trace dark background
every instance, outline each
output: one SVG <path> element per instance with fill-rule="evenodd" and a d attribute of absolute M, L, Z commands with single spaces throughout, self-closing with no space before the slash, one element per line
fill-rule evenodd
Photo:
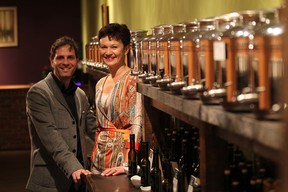
<path fill-rule="evenodd" d="M 0 85 L 27 84 L 34 83 L 42 79 L 42 72 L 45 66 L 50 65 L 49 60 L 49 52 L 51 44 L 59 37 L 65 35 L 71 36 L 76 40 L 80 47 L 80 51 L 82 50 L 81 33 L 81 0 L 0 0 L 0 6 L 17 6 L 18 26 L 18 47 L 0 47 Z"/>

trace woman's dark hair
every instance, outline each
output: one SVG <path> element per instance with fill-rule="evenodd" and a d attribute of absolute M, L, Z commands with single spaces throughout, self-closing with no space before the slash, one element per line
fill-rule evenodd
<path fill-rule="evenodd" d="M 98 36 L 99 40 L 104 37 L 108 36 L 110 40 L 113 39 L 117 40 L 117 41 L 121 40 L 125 47 L 129 45 L 130 45 L 130 31 L 126 25 L 125 24 L 111 23 L 101 28 L 98 34 Z"/>
<path fill-rule="evenodd" d="M 61 37 L 57 39 L 56 40 L 52 45 L 50 49 L 50 57 L 51 59 L 55 57 L 56 51 L 59 47 L 66 45 L 70 45 L 70 49 L 72 50 L 73 48 L 75 51 L 76 58 L 79 58 L 79 48 L 77 44 L 73 38 L 66 36 L 62 36 L 64 37 Z"/>

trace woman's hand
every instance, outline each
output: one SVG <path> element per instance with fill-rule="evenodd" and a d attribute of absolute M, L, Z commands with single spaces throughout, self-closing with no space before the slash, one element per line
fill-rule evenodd
<path fill-rule="evenodd" d="M 118 166 L 120 167 L 114 167 L 105 169 L 101 174 L 103 176 L 113 176 L 123 174 L 125 173 L 124 167 L 122 166 Z"/>

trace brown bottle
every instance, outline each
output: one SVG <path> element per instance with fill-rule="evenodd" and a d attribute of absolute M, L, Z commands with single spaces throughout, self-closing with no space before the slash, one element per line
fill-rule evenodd
<path fill-rule="evenodd" d="M 152 167 L 150 173 L 150 180 L 151 190 L 154 192 L 161 192 L 161 186 L 162 180 L 161 175 L 161 171 L 159 167 L 159 149 L 155 148 L 153 150 L 153 160 Z"/>
<path fill-rule="evenodd" d="M 128 175 L 129 179 L 133 176 L 137 174 L 137 153 L 135 147 L 135 134 L 130 134 L 130 149 L 128 153 Z"/>
<path fill-rule="evenodd" d="M 143 142 L 141 143 L 142 153 L 142 158 L 140 162 L 140 170 L 141 182 L 141 186 L 149 186 L 150 184 L 150 162 L 148 156 L 149 147 L 149 143 L 147 142 Z"/>
<path fill-rule="evenodd" d="M 170 159 L 165 158 L 163 162 L 163 175 L 164 177 L 162 181 L 162 192 L 172 192 L 173 190 L 173 183 L 172 168 L 171 164 L 169 160 Z"/>

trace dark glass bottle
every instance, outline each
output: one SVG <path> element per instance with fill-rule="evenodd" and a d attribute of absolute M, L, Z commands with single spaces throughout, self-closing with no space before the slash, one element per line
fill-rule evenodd
<path fill-rule="evenodd" d="M 191 174 L 198 178 L 200 177 L 200 167 L 199 152 L 199 146 L 194 146 L 193 151 L 193 161 L 192 165 Z"/>
<path fill-rule="evenodd" d="M 162 181 L 162 192 L 172 192 L 173 190 L 173 183 L 172 168 L 171 164 L 168 158 L 165 158 L 163 162 L 163 175 L 164 177 Z"/>
<path fill-rule="evenodd" d="M 187 141 L 187 159 L 186 157 L 187 161 L 186 160 L 187 168 L 187 173 L 188 181 L 190 180 L 190 176 L 192 173 L 192 169 L 193 157 L 193 153 L 191 149 L 193 149 L 194 144 L 191 138 L 192 132 L 187 130 L 184 133 L 183 139 L 184 137 Z"/>
<path fill-rule="evenodd" d="M 177 150 L 178 150 L 180 149 L 176 147 L 178 146 L 177 144 L 178 140 L 177 142 L 177 132 L 178 131 L 174 130 L 172 132 L 171 144 L 170 155 L 170 161 L 177 162 Z"/>
<path fill-rule="evenodd" d="M 240 183 L 237 181 L 233 181 L 231 185 L 231 192 L 241 192 L 240 187 Z"/>
<path fill-rule="evenodd" d="M 224 180 L 225 184 L 224 182 L 225 186 L 225 192 L 231 192 L 231 185 L 232 181 L 230 180 L 232 180 L 231 175 L 231 170 L 228 168 L 224 170 Z"/>
<path fill-rule="evenodd" d="M 240 171 L 241 171 L 241 176 L 240 180 L 241 190 L 244 191 L 248 191 L 249 189 L 250 181 L 251 177 L 249 176 L 249 172 L 246 166 L 243 166 Z"/>
<path fill-rule="evenodd" d="M 135 134 L 130 134 L 130 149 L 128 153 L 128 175 L 129 179 L 134 175 L 138 174 L 137 173 L 137 153 L 135 147 Z"/>
<path fill-rule="evenodd" d="M 168 132 L 166 136 L 166 143 L 164 147 L 165 149 L 164 153 L 167 158 L 170 159 L 171 152 L 170 154 L 172 143 L 172 136 L 171 132 Z"/>
<path fill-rule="evenodd" d="M 165 142 L 166 140 L 164 148 L 163 152 L 164 150 L 164 154 L 168 159 L 170 155 L 171 145 L 172 134 L 169 128 L 165 128 Z"/>
<path fill-rule="evenodd" d="M 150 180 L 151 190 L 154 192 L 161 192 L 161 182 L 162 184 L 161 172 L 159 166 L 159 149 L 155 148 L 153 150 L 153 158 L 152 167 L 150 173 Z"/>
<path fill-rule="evenodd" d="M 182 173 L 186 175 L 186 180 L 188 181 L 190 177 L 190 173 L 188 173 L 188 158 L 187 154 L 188 150 L 188 143 L 187 139 L 183 138 L 182 140 L 181 147 L 181 156 L 178 163 L 179 168 Z"/>
<path fill-rule="evenodd" d="M 142 142 L 141 144 L 142 154 L 142 158 L 140 162 L 140 170 L 141 182 L 141 186 L 149 186 L 150 184 L 150 162 L 148 156 L 149 147 L 149 143 L 147 142 Z"/>
<path fill-rule="evenodd" d="M 250 180 L 249 184 L 249 188 L 248 192 L 257 192 L 256 183 L 256 181 L 254 177 L 253 176 Z"/>
<path fill-rule="evenodd" d="M 178 183 L 177 186 L 177 192 L 186 192 L 188 188 L 188 183 L 186 178 L 186 174 L 183 170 L 179 169 L 177 176 Z"/>

